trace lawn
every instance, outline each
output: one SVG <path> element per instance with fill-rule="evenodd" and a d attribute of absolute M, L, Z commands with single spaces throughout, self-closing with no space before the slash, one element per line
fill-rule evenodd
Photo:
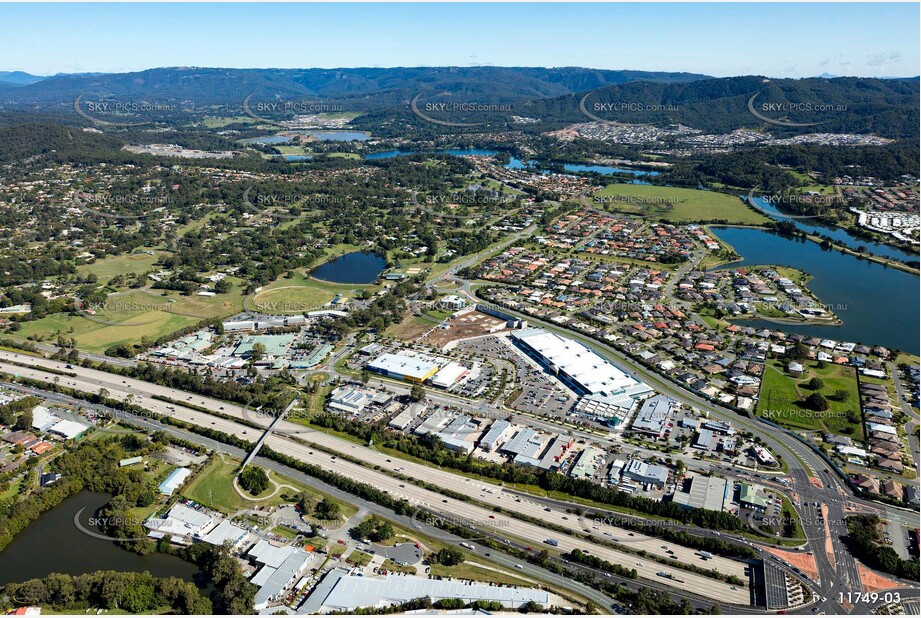
<path fill-rule="evenodd" d="M 77 272 L 82 275 L 89 274 L 95 274 L 101 283 L 105 283 L 115 276 L 130 273 L 140 273 L 150 270 L 166 254 L 156 250 L 153 255 L 146 253 L 138 253 L 121 255 L 97 260 L 91 264 L 85 264 L 77 267 Z"/>
<path fill-rule="evenodd" d="M 224 460 L 215 459 L 197 474 L 186 490 L 182 492 L 183 496 L 204 505 L 229 514 L 245 508 L 257 506 L 271 506 L 285 503 L 280 494 L 291 494 L 291 490 L 282 489 L 279 493 L 272 497 L 264 500 L 248 500 L 239 495 L 232 485 L 232 481 L 240 465 L 240 461 L 228 459 Z M 282 484 L 293 484 L 295 482 L 268 471 L 270 479 Z M 272 494 L 275 490 L 275 486 L 270 484 L 269 488 L 256 498 L 264 498 Z"/>
<path fill-rule="evenodd" d="M 614 183 L 607 186 L 595 194 L 594 201 L 598 208 L 622 213 L 643 215 L 655 219 L 675 223 L 708 222 L 720 222 L 743 225 L 758 225 L 769 222 L 769 219 L 749 207 L 740 198 L 716 192 L 681 188 L 625 184 Z"/>
<path fill-rule="evenodd" d="M 41 340 L 55 339 L 59 335 L 75 339 L 79 349 L 99 354 L 112 345 L 140 343 L 143 337 L 154 340 L 206 319 L 231 315 L 242 310 L 242 287 L 235 284 L 230 293 L 207 297 L 194 295 L 184 296 L 177 292 L 134 290 L 116 296 L 110 295 L 105 307 L 96 311 L 91 318 L 81 315 L 53 314 L 39 320 L 21 323 L 19 336 Z M 111 322 L 115 324 L 106 324 L 99 321 Z"/>
<path fill-rule="evenodd" d="M 277 287 L 262 291 L 255 295 L 246 305 L 256 308 L 260 311 L 273 314 L 302 313 L 310 310 L 314 310 L 332 301 L 335 295 L 326 289 L 318 287 L 305 285 L 297 285 Z"/>
<path fill-rule="evenodd" d="M 494 582 L 499 584 L 514 585 L 529 587 L 534 587 L 533 583 L 500 570 L 495 570 L 478 566 L 466 561 L 460 564 L 448 567 L 438 564 L 431 566 L 431 575 L 436 576 L 449 577 L 468 580 Z M 488 558 L 483 561 L 489 562 Z"/>
<path fill-rule="evenodd" d="M 783 425 L 798 429 L 815 430 L 827 430 L 831 432 L 859 437 L 861 432 L 860 411 L 856 374 L 853 367 L 830 364 L 820 370 L 815 362 L 807 361 L 802 363 L 806 370 L 801 377 L 795 378 L 787 374 L 785 370 L 788 361 L 784 359 L 770 360 L 765 367 L 757 409 L 757 413 L 763 417 Z M 830 409 L 823 411 L 813 411 L 804 406 L 804 401 L 813 392 L 824 394 Z M 812 377 L 818 377 L 825 385 L 817 391 L 809 390 L 806 385 Z M 849 393 L 845 401 L 836 401 L 830 396 L 840 389 Z M 852 419 L 847 418 L 850 411 Z"/>
<path fill-rule="evenodd" d="M 359 566 L 365 566 L 369 564 L 373 558 L 371 554 L 357 550 L 353 550 L 346 559 L 346 561 Z"/>

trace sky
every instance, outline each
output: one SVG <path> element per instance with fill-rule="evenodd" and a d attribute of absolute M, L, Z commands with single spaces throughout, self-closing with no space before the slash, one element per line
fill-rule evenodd
<path fill-rule="evenodd" d="M 919 3 L 700 4 L 518 4 L 241 4 L 0 4 L 0 70 L 20 70 L 39 75 L 79 72 L 126 72 L 166 66 L 312 68 L 418 66 L 578 66 L 594 68 L 694 72 L 720 77 L 752 74 L 773 77 L 807 77 L 822 74 L 869 76 L 919 76 Z"/>

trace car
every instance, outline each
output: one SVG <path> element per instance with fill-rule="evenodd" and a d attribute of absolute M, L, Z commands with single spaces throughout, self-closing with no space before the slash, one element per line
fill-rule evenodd
<path fill-rule="evenodd" d="M 515 568 L 520 570 L 523 569 L 522 565 L 520 564 L 515 564 Z"/>
<path fill-rule="evenodd" d="M 442 502 L 444 503 L 448 503 L 448 500 L 447 499 L 443 499 Z"/>

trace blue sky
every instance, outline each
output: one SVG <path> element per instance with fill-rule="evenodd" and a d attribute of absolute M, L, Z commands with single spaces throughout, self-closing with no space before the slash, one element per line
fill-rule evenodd
<path fill-rule="evenodd" d="M 90 71 L 125 72 L 161 66 L 264 67 L 299 68 L 314 67 L 487 65 L 508 66 L 579 66 L 608 69 L 686 71 L 720 76 L 756 74 L 778 77 L 803 77 L 824 73 L 866 76 L 913 76 L 919 74 L 919 7 L 918 3 L 867 4 L 737 4 L 118 4 L 0 4 L 0 70 L 22 70 L 37 74 Z"/>

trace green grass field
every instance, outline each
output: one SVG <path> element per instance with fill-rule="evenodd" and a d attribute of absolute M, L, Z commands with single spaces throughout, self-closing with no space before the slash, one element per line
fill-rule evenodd
<path fill-rule="evenodd" d="M 303 313 L 304 311 L 313 310 L 329 302 L 334 298 L 334 294 L 328 290 L 316 286 L 300 285 L 274 287 L 260 292 L 248 301 L 248 306 L 258 308 L 261 312 L 276 314 Z"/>
<path fill-rule="evenodd" d="M 737 197 L 715 192 L 681 188 L 623 184 L 614 183 L 607 186 L 594 195 L 597 207 L 616 212 L 646 216 L 653 219 L 677 223 L 723 221 L 729 224 L 750 225 L 758 225 L 769 222 L 768 218 L 753 210 Z"/>
<path fill-rule="evenodd" d="M 156 250 L 153 255 L 146 253 L 136 253 L 104 258 L 93 263 L 77 266 L 78 273 L 82 275 L 89 274 L 95 274 L 101 283 L 105 283 L 113 277 L 130 273 L 141 273 L 151 269 L 154 265 L 166 253 Z"/>
<path fill-rule="evenodd" d="M 214 459 L 193 480 L 181 494 L 185 497 L 228 514 L 247 508 L 259 506 L 272 506 L 289 503 L 282 496 L 292 497 L 304 491 L 309 497 L 308 514 L 312 511 L 312 507 L 326 496 L 322 493 L 297 482 L 290 478 L 267 470 L 270 479 L 279 485 L 287 485 L 295 488 L 282 487 L 275 495 L 275 485 L 271 484 L 268 489 L 253 500 L 249 500 L 238 494 L 231 483 L 242 462 L 231 459 Z M 339 505 L 344 521 L 355 514 L 357 507 L 329 498 Z"/>
<path fill-rule="evenodd" d="M 81 315 L 53 314 L 39 320 L 22 323 L 18 336 L 42 340 L 55 339 L 58 335 L 76 339 L 77 347 L 86 351 L 98 353 L 113 345 L 140 343 L 143 337 L 154 340 L 196 323 L 204 319 L 231 315 L 242 310 L 242 288 L 236 282 L 230 293 L 207 297 L 194 295 L 184 296 L 177 292 L 135 290 L 122 294 L 110 296 L 105 308 L 97 310 L 91 318 Z"/>
<path fill-rule="evenodd" d="M 807 361 L 802 363 L 806 370 L 800 378 L 795 378 L 787 374 L 785 370 L 788 361 L 784 359 L 770 360 L 765 367 L 757 409 L 758 414 L 772 421 L 792 428 L 810 430 L 826 430 L 836 433 L 861 437 L 860 421 L 854 422 L 848 419 L 848 412 L 857 413 L 856 418 L 860 418 L 860 404 L 855 371 L 853 367 L 829 364 L 823 369 L 818 369 L 815 362 Z M 820 392 L 828 401 L 829 409 L 825 411 L 814 411 L 804 407 L 804 401 L 812 392 Z M 817 391 L 806 388 L 807 382 L 814 377 L 820 378 L 825 385 Z M 849 393 L 845 401 L 836 401 L 829 396 L 840 389 Z"/>

